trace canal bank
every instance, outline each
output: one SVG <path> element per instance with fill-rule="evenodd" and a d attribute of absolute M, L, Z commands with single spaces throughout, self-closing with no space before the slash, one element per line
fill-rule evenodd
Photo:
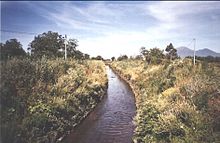
<path fill-rule="evenodd" d="M 73 130 L 64 140 L 65 143 L 104 143 L 102 142 L 109 143 L 119 142 L 122 143 L 127 143 L 132 142 L 133 131 L 135 127 L 132 121 L 134 116 L 136 112 L 135 99 L 132 90 L 126 82 L 122 79 L 107 66 L 108 81 L 109 79 L 108 85 L 107 96 L 105 96 L 103 100 L 88 116 L 80 125 L 73 129 Z"/>

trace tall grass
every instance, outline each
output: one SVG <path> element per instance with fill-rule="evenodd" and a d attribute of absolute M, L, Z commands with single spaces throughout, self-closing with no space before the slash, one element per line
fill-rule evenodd
<path fill-rule="evenodd" d="M 71 60 L 65 61 L 61 59 L 51 60 L 44 58 L 39 60 L 23 59 L 15 59 L 17 58 L 1 63 L 0 89 L 1 95 L 1 128 L 2 142 L 7 143 L 19 142 L 26 143 L 38 143 L 42 142 L 46 143 L 57 142 L 60 137 L 79 123 L 96 105 L 102 98 L 106 92 L 107 84 L 107 79 L 104 62 L 98 61 L 81 61 Z"/>
<path fill-rule="evenodd" d="M 198 62 L 194 68 L 189 59 L 185 59 L 183 60 L 176 60 L 171 63 L 166 63 L 159 65 L 149 65 L 142 61 L 138 60 L 116 61 L 111 64 L 111 66 L 126 78 L 133 88 L 136 94 L 137 113 L 134 119 L 136 126 L 135 133 L 133 139 L 135 143 L 162 142 L 174 142 L 172 143 L 181 142 L 199 142 L 197 143 L 206 142 L 216 142 L 220 141 L 220 130 L 219 126 L 220 112 L 220 69 L 212 64 L 208 64 L 204 62 Z"/>

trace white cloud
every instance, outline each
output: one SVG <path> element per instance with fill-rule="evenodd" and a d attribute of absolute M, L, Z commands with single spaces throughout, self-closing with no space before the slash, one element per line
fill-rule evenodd
<path fill-rule="evenodd" d="M 86 30 L 91 30 L 99 32 L 96 30 L 98 29 L 107 28 L 111 28 L 113 23 L 117 22 L 118 17 L 121 15 L 121 12 L 116 9 L 112 9 L 112 8 L 107 6 L 105 3 L 101 2 L 91 2 L 90 4 L 83 6 L 78 5 L 73 3 L 67 3 L 61 4 L 60 9 L 59 11 L 47 11 L 43 16 L 55 22 L 59 27 L 63 28 L 63 27 L 71 29 Z"/>
<path fill-rule="evenodd" d="M 180 20 L 184 17 L 181 16 L 186 16 L 188 15 L 189 17 L 193 15 L 202 13 L 206 13 L 213 10 L 219 10 L 220 3 L 218 2 L 186 2 L 181 1 L 177 2 L 157 2 L 150 5 L 146 8 L 148 12 L 150 12 L 153 17 L 154 15 L 154 17 L 162 22 L 176 22 L 176 20 Z"/>
<path fill-rule="evenodd" d="M 102 55 L 108 58 L 113 55 L 127 54 L 129 55 L 138 54 L 140 46 L 146 46 L 150 48 L 157 46 L 163 50 L 169 42 L 173 42 L 177 46 L 187 46 L 191 39 L 195 37 L 200 40 L 198 33 L 202 35 L 203 31 L 201 30 L 204 28 L 209 28 L 209 24 L 205 23 L 200 23 L 199 19 L 203 19 L 202 17 L 214 10 L 219 10 L 219 3 L 209 2 L 156 2 L 151 4 L 147 3 L 136 6 L 139 8 L 143 8 L 138 11 L 146 12 L 144 16 L 146 18 L 150 16 L 155 18 L 157 20 L 157 24 L 146 28 L 141 31 L 135 31 L 135 29 L 130 29 L 130 31 L 122 31 L 119 29 L 115 28 L 115 31 L 110 34 L 106 34 L 106 36 L 99 38 L 93 38 L 81 41 L 81 48 L 86 51 L 90 51 L 90 49 L 97 49 L 90 53 L 96 55 L 97 51 L 101 51 L 98 54 Z M 202 41 L 198 43 L 198 48 L 205 48 L 201 45 L 207 45 L 207 42 Z M 213 14 L 209 16 L 216 20 L 219 16 Z M 123 13 L 128 12 L 128 10 L 123 11 L 119 13 Z M 135 15 L 126 15 L 132 17 L 136 16 Z M 191 26 L 199 25 L 195 27 L 191 27 Z M 115 13 L 115 14 L 117 18 L 117 13 Z M 119 5 L 122 7 L 124 5 Z M 108 33 L 108 31 L 105 32 Z"/>
<path fill-rule="evenodd" d="M 215 34 L 220 32 L 219 28 L 220 20 L 220 2 L 142 2 L 100 2 L 35 2 L 29 3 L 38 14 L 56 24 L 56 30 L 62 33 L 69 33 L 68 37 L 77 38 L 79 41 L 79 49 L 93 56 L 101 55 L 107 58 L 111 58 L 111 56 L 118 56 L 121 54 L 126 54 L 131 55 L 138 54 L 141 46 L 146 46 L 148 49 L 156 46 L 163 49 L 171 42 L 173 42 L 174 46 L 183 46 L 188 44 L 192 38 L 198 38 L 198 47 L 202 48 L 213 43 L 216 47 L 220 42 L 214 42 L 213 39 L 220 39 L 219 34 Z M 200 43 L 199 39 L 203 39 Z M 207 42 L 203 40 L 207 38 Z"/>

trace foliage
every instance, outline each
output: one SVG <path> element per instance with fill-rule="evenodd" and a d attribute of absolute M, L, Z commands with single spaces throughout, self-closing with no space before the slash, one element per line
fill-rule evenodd
<path fill-rule="evenodd" d="M 63 40 L 62 35 L 60 35 L 56 32 L 48 31 L 47 33 L 45 32 L 36 36 L 35 37 L 33 41 L 29 44 L 29 48 L 27 48 L 31 51 L 31 55 L 37 57 L 47 56 L 48 57 L 55 57 L 59 55 L 59 48 L 60 50 L 63 46 L 64 48 L 64 38 Z"/>
<path fill-rule="evenodd" d="M 168 59 L 173 60 L 178 58 L 177 51 L 172 44 L 171 42 L 169 45 L 168 44 L 165 50 L 167 52 L 168 52 L 166 56 L 167 56 Z"/>
<path fill-rule="evenodd" d="M 119 61 L 125 60 L 129 58 L 128 57 L 127 55 L 124 55 L 120 56 L 116 59 Z"/>
<path fill-rule="evenodd" d="M 21 43 L 16 39 L 11 39 L 9 40 L 8 40 L 4 43 L 6 44 L 1 43 L 0 52 L 1 55 L 0 56 L 1 60 L 4 60 L 12 58 L 12 57 L 25 56 L 26 54 L 22 47 Z"/>
<path fill-rule="evenodd" d="M 198 60 L 206 62 L 210 62 L 217 63 L 219 67 L 220 59 L 220 57 L 206 56 L 208 57 L 200 57 L 196 56 L 196 58 L 195 56 L 196 60 Z M 185 58 L 189 58 L 193 59 L 194 58 L 189 56 Z"/>
<path fill-rule="evenodd" d="M 77 45 L 78 47 L 78 40 L 74 39 L 69 39 L 67 42 L 67 50 L 68 56 L 73 57 L 74 57 L 75 52 L 76 50 Z M 64 48 L 63 49 L 64 51 Z"/>
<path fill-rule="evenodd" d="M 64 55 L 65 49 L 65 45 L 66 43 L 67 56 L 68 58 L 83 59 L 89 59 L 89 55 L 87 54 L 85 54 L 75 48 L 78 46 L 78 41 L 77 39 L 73 39 L 65 40 L 64 37 L 63 37 L 56 32 L 49 31 L 46 33 L 40 34 L 34 38 L 34 39 L 29 45 L 28 51 L 29 50 L 30 50 L 32 57 L 39 58 L 40 58 L 44 56 L 48 58 L 52 58 L 63 57 Z"/>
<path fill-rule="evenodd" d="M 158 48 L 153 48 L 149 50 L 148 51 L 145 47 L 141 47 L 140 52 L 144 57 L 148 64 L 158 64 L 162 62 L 162 60 L 164 57 L 163 51 Z"/>
<path fill-rule="evenodd" d="M 114 61 L 115 61 L 115 57 L 112 57 L 111 60 Z"/>
<path fill-rule="evenodd" d="M 146 65 L 142 60 L 129 60 L 112 62 L 111 66 L 120 74 L 126 78 L 132 87 L 135 93 L 137 109 L 137 113 L 134 119 L 136 127 L 134 137 L 133 139 L 135 143 L 152 142 L 218 142 L 220 138 L 219 134 L 220 130 L 219 126 L 220 112 L 219 108 L 220 96 L 220 74 L 220 69 L 213 64 L 197 61 L 196 67 L 193 67 L 191 60 L 187 59 L 181 60 L 174 60 L 174 62 L 157 65 Z"/>
<path fill-rule="evenodd" d="M 145 62 L 146 60 L 149 65 L 151 61 L 150 53 L 151 52 L 144 47 L 141 47 L 140 52 L 140 54 L 144 56 L 145 60 Z"/>
<path fill-rule="evenodd" d="M 86 54 L 84 55 L 85 59 L 90 59 L 90 55 Z"/>
<path fill-rule="evenodd" d="M 93 57 L 90 59 L 97 60 L 105 60 L 101 57 L 103 56 L 98 55 L 97 57 Z"/>
<path fill-rule="evenodd" d="M 62 137 L 66 132 L 70 130 L 80 122 L 97 104 L 102 98 L 106 92 L 107 84 L 107 78 L 105 70 L 105 64 L 101 61 L 78 61 L 70 59 L 66 61 L 61 60 L 63 59 L 49 60 L 43 57 L 42 59 L 34 60 L 29 58 L 23 59 L 17 59 L 15 58 L 7 61 L 1 64 L 1 70 L 2 70 L 0 78 L 1 81 L 0 86 L 1 108 L 1 134 L 2 142 L 8 143 L 15 142 L 20 142 L 24 143 L 29 142 L 37 143 L 42 142 L 56 142 L 58 138 Z"/>
<path fill-rule="evenodd" d="M 141 55 L 137 55 L 137 57 L 136 55 L 134 59 L 137 60 L 142 60 L 142 56 Z"/>
<path fill-rule="evenodd" d="M 158 64 L 162 62 L 162 60 L 160 59 L 164 58 L 163 50 L 161 50 L 158 48 L 154 48 L 150 49 L 150 51 L 151 63 L 156 64 Z"/>

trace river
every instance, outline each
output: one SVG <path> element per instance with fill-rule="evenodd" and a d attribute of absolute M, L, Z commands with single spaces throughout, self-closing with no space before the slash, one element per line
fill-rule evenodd
<path fill-rule="evenodd" d="M 90 113 L 86 119 L 82 121 L 82 123 L 77 126 L 64 140 L 65 143 L 132 143 L 132 137 L 134 129 L 134 125 L 132 121 L 136 111 L 135 101 L 134 96 L 129 86 L 117 75 L 107 66 L 108 84 L 107 96 L 105 96 L 102 102 L 98 104 L 98 106 Z"/>

